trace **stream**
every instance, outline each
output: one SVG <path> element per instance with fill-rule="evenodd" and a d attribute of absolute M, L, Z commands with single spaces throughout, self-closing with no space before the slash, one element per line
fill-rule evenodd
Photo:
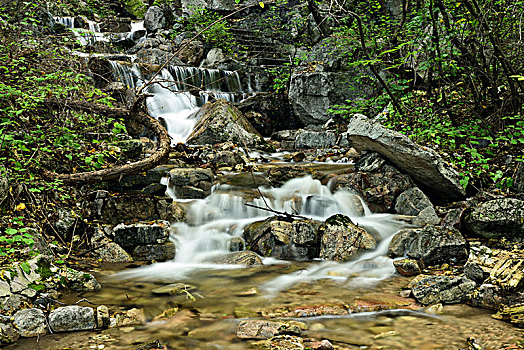
<path fill-rule="evenodd" d="M 71 305 L 83 297 L 96 305 L 107 305 L 112 312 L 119 310 L 143 309 L 147 322 L 139 327 L 132 325 L 89 332 L 54 334 L 40 338 L 23 339 L 6 349 L 137 349 L 142 344 L 158 339 L 170 349 L 262 349 L 260 341 L 240 339 L 235 333 L 239 323 L 246 320 L 302 321 L 308 327 L 302 330 L 301 338 L 327 339 L 338 349 L 466 349 L 466 338 L 472 337 L 486 349 L 500 349 L 504 343 L 515 343 L 522 335 L 517 329 L 490 317 L 492 312 L 460 304 L 426 309 L 417 306 L 414 299 L 399 299 L 398 295 L 411 279 L 397 275 L 391 259 L 386 256 L 389 243 L 394 234 L 408 225 L 393 214 L 375 214 L 355 195 L 347 191 L 332 191 L 330 182 L 323 184 L 309 176 L 293 179 L 278 188 L 233 185 L 235 178 L 246 174 L 229 173 L 214 185 L 211 195 L 204 199 L 182 200 L 187 212 L 187 222 L 172 223 L 171 239 L 176 245 L 176 257 L 171 261 L 142 266 L 121 264 L 104 264 L 94 273 L 103 287 L 99 292 L 67 295 L 60 300 Z M 280 260 L 268 257 L 262 259 L 263 265 L 250 267 L 212 263 L 213 259 L 227 254 L 233 238 L 239 241 L 246 226 L 274 215 L 269 211 L 257 207 L 291 213 L 323 222 L 333 214 L 344 214 L 375 237 L 378 242 L 376 249 L 362 253 L 349 262 Z M 239 101 L 254 92 L 249 83 L 241 82 L 237 72 L 191 67 L 168 66 L 155 75 L 156 82 L 148 87 L 147 105 L 151 115 L 164 121 L 174 143 L 186 141 L 195 123 L 189 116 L 207 101 L 210 94 L 231 101 Z M 110 61 L 115 79 L 132 88 L 139 87 L 152 76 L 144 74 L 136 62 Z M 154 289 L 173 283 L 187 284 L 182 293 L 160 296 Z M 94 24 L 90 23 L 90 35 L 80 30 L 79 41 L 102 40 Z M 317 164 L 325 173 L 338 172 L 343 164 Z M 205 91 L 196 96 L 187 92 L 189 86 L 203 86 Z M 163 320 L 153 320 L 167 309 L 174 309 L 173 316 Z M 62 18 L 60 22 L 71 28 L 75 27 L 71 18 Z M 389 303 L 385 310 L 377 310 L 374 306 Z M 166 191 L 173 196 L 173 187 Z"/>

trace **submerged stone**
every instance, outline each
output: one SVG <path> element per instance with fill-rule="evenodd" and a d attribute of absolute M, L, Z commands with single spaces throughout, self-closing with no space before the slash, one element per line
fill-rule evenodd
<path fill-rule="evenodd" d="M 412 292 L 417 301 L 425 305 L 440 303 L 447 304 L 459 303 L 467 300 L 468 295 L 474 291 L 476 285 L 474 281 L 472 281 L 465 277 L 447 276 L 424 276 L 412 285 Z"/>
<path fill-rule="evenodd" d="M 307 326 L 301 322 L 291 321 L 287 322 L 281 321 L 253 320 L 249 320 L 247 321 L 242 321 L 238 326 L 236 331 L 237 337 L 244 339 L 268 339 L 280 334 L 300 334 L 302 329 L 307 329 Z"/>

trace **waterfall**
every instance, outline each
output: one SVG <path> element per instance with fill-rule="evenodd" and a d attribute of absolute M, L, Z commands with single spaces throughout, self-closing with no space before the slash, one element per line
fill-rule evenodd
<path fill-rule="evenodd" d="M 295 212 L 303 216 L 323 221 L 334 214 L 342 213 L 350 217 L 355 223 L 380 237 L 381 241 L 374 251 L 365 253 L 355 260 L 347 263 L 321 262 L 314 264 L 307 270 L 280 276 L 261 286 L 267 293 L 272 294 L 300 282 L 307 282 L 323 279 L 331 279 L 344 282 L 348 285 L 363 285 L 373 283 L 391 276 L 395 271 L 391 260 L 385 256 L 391 237 L 405 224 L 396 220 L 393 214 L 373 214 L 365 207 L 364 216 L 357 206 L 365 205 L 362 201 L 356 206 L 354 201 L 350 200 L 351 193 L 341 190 L 333 193 L 318 181 L 308 176 L 291 180 L 279 188 L 259 188 L 266 199 L 256 198 L 249 202 L 257 206 L 264 207 L 266 202 L 272 208 L 279 211 Z M 240 237 L 245 226 L 253 222 L 262 220 L 274 214 L 269 212 L 244 205 L 245 200 L 235 187 L 224 185 L 214 187 L 211 195 L 203 200 L 195 200 L 187 210 L 187 223 L 177 223 L 173 225 L 176 233 L 172 238 L 175 242 L 177 252 L 174 261 L 155 264 L 117 274 L 118 278 L 137 278 L 147 280 L 179 280 L 199 270 L 212 269 L 235 268 L 235 266 L 216 265 L 209 263 L 209 258 L 227 253 L 228 243 L 232 237 Z M 273 263 L 275 259 L 265 258 L 263 263 Z"/>
<path fill-rule="evenodd" d="M 173 143 L 184 142 L 192 131 L 196 121 L 188 117 L 209 100 L 211 94 L 217 99 L 221 98 L 231 102 L 238 102 L 248 96 L 243 91 L 238 72 L 170 65 L 155 74 L 142 74 L 140 65 L 135 63 L 131 64 L 120 62 L 110 61 L 115 81 L 123 82 L 127 87 L 134 89 L 141 86 L 146 82 L 152 83 L 147 87 L 147 92 L 153 96 L 147 98 L 146 103 L 150 115 L 165 122 Z M 192 90 L 200 91 L 197 97 L 188 91 Z"/>
<path fill-rule="evenodd" d="M 87 19 L 88 28 L 90 29 L 75 28 L 75 17 L 54 17 L 55 21 L 63 25 L 74 33 L 75 36 L 82 46 L 92 45 L 99 41 L 108 41 L 103 35 L 100 31 L 100 27 L 98 23 Z"/>

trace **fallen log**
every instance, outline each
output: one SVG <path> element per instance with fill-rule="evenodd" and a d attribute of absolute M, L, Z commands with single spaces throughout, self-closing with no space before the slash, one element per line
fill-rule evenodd
<path fill-rule="evenodd" d="M 88 102 L 78 101 L 67 103 L 67 107 L 73 109 L 103 115 L 107 115 L 116 118 L 132 119 L 145 126 L 155 133 L 158 139 L 158 147 L 152 155 L 147 158 L 127 164 L 94 171 L 66 174 L 60 174 L 47 170 L 44 173 L 44 177 L 50 180 L 60 180 L 69 185 L 78 185 L 119 179 L 125 176 L 134 174 L 148 170 L 158 165 L 167 158 L 170 148 L 171 140 L 167 131 L 159 122 L 142 111 L 138 107 L 140 101 L 137 100 L 130 109 L 120 108 L 114 108 L 99 104 Z M 55 101 L 49 101 L 45 104 L 52 106 L 59 105 L 64 108 L 63 102 Z"/>

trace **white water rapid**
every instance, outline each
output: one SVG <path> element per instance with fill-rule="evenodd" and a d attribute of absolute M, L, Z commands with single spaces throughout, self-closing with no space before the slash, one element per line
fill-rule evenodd
<path fill-rule="evenodd" d="M 279 188 L 260 188 L 267 204 L 272 208 L 279 211 L 295 212 L 303 216 L 322 221 L 334 214 L 345 214 L 360 226 L 380 237 L 381 241 L 376 250 L 363 254 L 354 261 L 345 263 L 319 261 L 310 265 L 309 269 L 281 276 L 264 284 L 261 288 L 270 295 L 300 282 L 309 282 L 321 279 L 331 279 L 349 286 L 371 284 L 391 276 L 395 271 L 391 259 L 384 257 L 391 237 L 405 224 L 396 220 L 393 214 L 372 214 L 362 201 L 361 205 L 365 208 L 364 215 L 359 215 L 354 195 L 346 191 L 332 192 L 318 181 L 309 176 L 291 180 Z M 173 227 L 175 232 L 172 236 L 176 246 L 176 256 L 174 260 L 119 273 L 115 277 L 155 281 L 176 281 L 186 278 L 192 274 L 203 273 L 210 269 L 239 268 L 233 265 L 220 265 L 209 263 L 210 259 L 228 253 L 228 244 L 232 237 L 239 237 L 247 224 L 264 219 L 274 214 L 266 211 L 246 206 L 239 190 L 227 185 L 222 185 L 214 188 L 212 193 L 208 198 L 191 202 L 188 212 L 188 223 L 175 223 Z M 248 202 L 257 206 L 264 207 L 266 203 L 260 197 Z M 265 258 L 263 264 L 286 263 L 272 258 Z"/>
<path fill-rule="evenodd" d="M 196 121 L 189 117 L 208 101 L 211 94 L 217 99 L 221 98 L 231 102 L 238 102 L 247 96 L 243 91 L 238 73 L 233 71 L 169 65 L 156 74 L 144 73 L 141 64 L 111 61 L 114 79 L 123 83 L 130 88 L 134 89 L 148 83 L 147 92 L 153 96 L 148 98 L 146 102 L 150 115 L 165 122 L 168 131 L 172 139 L 172 143 L 185 142 L 193 129 Z M 195 96 L 188 90 L 200 90 L 199 95 Z"/>

